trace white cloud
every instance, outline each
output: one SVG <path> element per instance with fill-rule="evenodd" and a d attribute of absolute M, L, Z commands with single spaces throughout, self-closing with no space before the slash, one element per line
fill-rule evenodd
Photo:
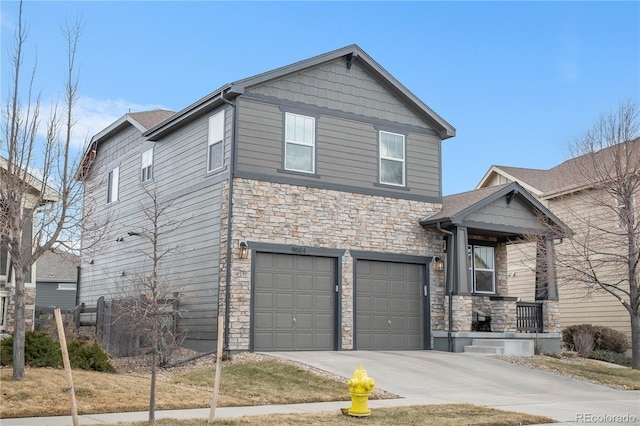
<path fill-rule="evenodd" d="M 152 110 L 157 109 L 168 109 L 160 105 L 142 105 L 121 99 L 116 100 L 106 99 L 95 99 L 87 97 L 80 97 L 77 102 L 73 111 L 73 116 L 75 123 L 73 130 L 71 143 L 73 147 L 82 150 L 92 137 L 127 113 Z M 54 102 L 43 102 L 41 105 L 41 125 L 38 132 L 44 137 L 46 130 L 46 122 L 50 115 Z M 58 105 L 58 113 L 60 114 L 60 108 L 64 105 Z"/>

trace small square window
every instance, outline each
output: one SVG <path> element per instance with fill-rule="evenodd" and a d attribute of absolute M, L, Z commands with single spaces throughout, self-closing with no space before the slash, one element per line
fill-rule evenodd
<path fill-rule="evenodd" d="M 151 180 L 153 177 L 153 148 L 142 153 L 141 164 L 141 181 L 144 182 Z"/>
<path fill-rule="evenodd" d="M 119 184 L 119 166 L 111 170 L 108 175 L 107 192 L 107 204 L 113 203 L 118 200 Z"/>
<path fill-rule="evenodd" d="M 291 113 L 285 113 L 285 159 L 284 169 L 292 171 L 311 173 L 315 173 L 315 118 Z"/>
<path fill-rule="evenodd" d="M 380 183 L 399 186 L 405 186 L 405 136 L 400 134 L 390 133 L 391 132 L 380 131 L 379 139 L 379 155 Z"/>
<path fill-rule="evenodd" d="M 224 118 L 225 116 L 224 111 L 220 111 L 209 118 L 208 149 L 208 154 L 207 171 L 209 172 L 217 170 L 222 168 L 224 163 Z"/>

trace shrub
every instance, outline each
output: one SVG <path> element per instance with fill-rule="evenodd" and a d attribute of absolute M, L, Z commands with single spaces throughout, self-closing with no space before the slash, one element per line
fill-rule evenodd
<path fill-rule="evenodd" d="M 595 350 L 606 351 L 622 354 L 630 348 L 628 341 L 625 335 L 621 332 L 611 328 L 598 326 L 600 327 L 595 327 Z"/>
<path fill-rule="evenodd" d="M 576 336 L 586 333 L 591 333 L 593 336 L 593 350 L 598 351 L 607 351 L 619 353 L 623 353 L 630 348 L 625 335 L 618 331 L 608 327 L 600 326 L 594 326 L 590 324 L 580 324 L 567 327 L 563 330 L 562 337 L 562 341 L 567 349 L 579 351 L 576 345 Z"/>
<path fill-rule="evenodd" d="M 580 356 L 585 357 L 590 355 L 594 348 L 594 334 L 592 330 L 585 328 L 576 331 L 573 335 L 573 343 L 576 351 Z"/>
<path fill-rule="evenodd" d="M 62 365 L 62 358 L 59 343 L 53 340 L 48 334 L 37 331 L 29 331 L 25 333 L 25 364 L 32 367 L 58 367 Z M 12 364 L 13 358 L 13 336 L 2 340 L 1 347 L 0 361 L 2 365 L 8 365 Z"/>
<path fill-rule="evenodd" d="M 49 367 L 58 368 L 63 365 L 61 352 L 59 342 L 54 341 L 47 333 L 38 331 L 29 331 L 25 333 L 25 364 L 34 367 Z M 72 368 L 110 372 L 115 372 L 114 368 L 109 361 L 109 357 L 100 347 L 97 343 L 90 344 L 84 341 L 74 340 L 67 344 L 69 355 L 70 364 Z M 0 355 L 0 364 L 4 366 L 11 365 L 13 360 L 13 336 L 1 340 Z"/>
<path fill-rule="evenodd" d="M 598 350 L 599 351 L 594 351 L 590 354 L 589 358 L 608 362 L 613 363 L 624 366 L 631 367 L 631 358 L 626 357 L 624 354 L 610 351 Z"/>
<path fill-rule="evenodd" d="M 97 371 L 110 372 L 114 373 L 115 369 L 111 364 L 108 356 L 97 343 L 90 344 L 87 342 L 78 340 L 74 340 L 67 345 L 69 354 L 70 363 L 73 369 L 74 368 Z"/>

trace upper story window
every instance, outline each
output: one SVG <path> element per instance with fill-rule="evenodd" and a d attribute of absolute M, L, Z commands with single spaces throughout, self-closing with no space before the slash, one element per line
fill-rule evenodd
<path fill-rule="evenodd" d="M 473 287 L 472 291 L 475 293 L 495 293 L 495 276 L 494 247 L 488 246 L 484 246 L 468 245 L 469 267 L 473 283 Z"/>
<path fill-rule="evenodd" d="M 405 135 L 380 131 L 379 136 L 379 157 L 380 183 L 399 186 L 405 186 Z"/>
<path fill-rule="evenodd" d="M 291 113 L 285 113 L 285 154 L 284 167 L 286 170 L 310 173 L 315 173 L 315 118 Z"/>
<path fill-rule="evenodd" d="M 119 184 L 119 166 L 110 171 L 108 175 L 107 194 L 107 204 L 114 202 L 118 200 Z"/>
<path fill-rule="evenodd" d="M 150 149 L 142 153 L 141 162 L 141 181 L 144 182 L 151 180 L 153 177 L 153 148 Z"/>
<path fill-rule="evenodd" d="M 207 171 L 211 172 L 222 168 L 224 163 L 224 119 L 225 115 L 223 110 L 209 117 L 208 148 L 208 162 Z"/>

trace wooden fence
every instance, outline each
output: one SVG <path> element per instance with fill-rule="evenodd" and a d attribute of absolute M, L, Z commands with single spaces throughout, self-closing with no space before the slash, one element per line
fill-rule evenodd
<path fill-rule="evenodd" d="M 82 303 L 74 309 L 74 321 L 77 329 L 90 327 L 94 329 L 96 339 L 103 349 L 114 356 L 121 357 L 140 355 L 145 352 L 145 347 L 149 346 L 148 337 L 150 331 L 136 315 L 132 313 L 132 299 L 110 300 L 100 297 L 97 301 L 96 306 L 89 307 Z M 159 301 L 160 305 L 165 307 L 163 318 L 165 325 L 172 330 L 174 334 L 178 331 L 178 296 L 176 292 L 173 297 Z"/>

